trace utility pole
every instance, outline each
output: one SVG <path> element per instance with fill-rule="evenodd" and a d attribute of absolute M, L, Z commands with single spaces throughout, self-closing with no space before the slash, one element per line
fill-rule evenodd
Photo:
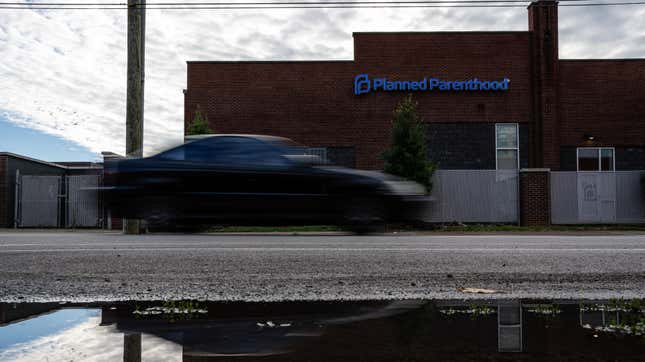
<path fill-rule="evenodd" d="M 145 54 L 145 10 L 146 12 L 145 0 L 128 0 L 127 65 L 127 89 L 126 122 L 126 157 L 143 157 L 143 129 L 144 101 L 144 76 Z M 140 220 L 127 219 L 124 224 L 124 232 L 128 234 L 136 234 L 140 233 L 142 228 Z"/>

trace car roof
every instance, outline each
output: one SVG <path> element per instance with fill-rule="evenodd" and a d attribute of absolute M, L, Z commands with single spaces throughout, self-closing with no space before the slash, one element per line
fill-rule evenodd
<path fill-rule="evenodd" d="M 286 141 L 293 142 L 292 140 L 284 137 L 274 136 L 268 135 L 246 134 L 205 134 L 201 135 L 190 135 L 184 137 L 185 142 L 189 142 L 208 138 L 221 137 L 238 137 L 251 138 L 260 140 L 265 141 Z"/>

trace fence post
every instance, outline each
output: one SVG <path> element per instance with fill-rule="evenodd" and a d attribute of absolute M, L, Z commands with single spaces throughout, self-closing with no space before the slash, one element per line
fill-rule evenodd
<path fill-rule="evenodd" d="M 16 170 L 16 175 L 14 198 L 14 228 L 18 228 L 20 224 L 20 207 L 19 203 L 21 200 L 21 193 L 20 186 L 21 188 L 20 170 Z"/>
<path fill-rule="evenodd" d="M 550 169 L 545 168 L 520 169 L 519 182 L 520 188 L 519 192 L 520 206 L 520 225 L 525 226 L 547 226 L 551 224 L 550 195 Z"/>

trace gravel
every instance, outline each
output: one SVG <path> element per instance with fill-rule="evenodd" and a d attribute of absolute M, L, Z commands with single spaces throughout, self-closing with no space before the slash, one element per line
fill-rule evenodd
<path fill-rule="evenodd" d="M 70 301 L 74 302 L 124 300 L 177 299 L 269 301 L 294 300 L 316 300 L 518 298 L 593 299 L 645 297 L 645 235 L 631 234 L 583 235 L 440 235 L 396 235 L 358 236 L 330 233 L 319 235 L 206 234 L 198 235 L 163 234 L 127 235 L 111 232 L 22 232 L 0 232 L 0 301 Z M 499 292 L 492 294 L 473 294 L 458 292 L 463 287 L 491 289 Z"/>

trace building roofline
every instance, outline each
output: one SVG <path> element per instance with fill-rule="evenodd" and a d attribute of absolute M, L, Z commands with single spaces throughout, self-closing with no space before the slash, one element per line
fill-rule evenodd
<path fill-rule="evenodd" d="M 213 63 L 230 64 L 240 63 L 251 64 L 263 64 L 286 63 L 304 63 L 308 64 L 313 63 L 351 63 L 355 60 L 230 60 L 226 61 L 218 60 L 205 60 L 203 61 L 186 61 L 186 63 L 191 64 Z"/>
<path fill-rule="evenodd" d="M 26 156 L 17 154 L 10 152 L 6 152 L 2 151 L 4 152 L 0 152 L 0 156 L 8 156 L 21 159 L 46 165 L 59 168 L 66 169 L 69 167 L 50 162 L 46 161 L 40 160 Z"/>
<path fill-rule="evenodd" d="M 618 62 L 627 61 L 625 62 L 634 61 L 645 61 L 645 58 L 598 58 L 594 59 L 559 59 L 559 61 L 564 62 L 591 62 L 620 61 Z"/>
<path fill-rule="evenodd" d="M 448 34 L 465 35 L 488 34 L 494 35 L 511 34 L 528 34 L 531 32 L 527 30 L 523 31 L 419 31 L 417 32 L 413 31 L 391 32 L 353 32 L 351 36 L 362 35 L 436 35 Z"/>
<path fill-rule="evenodd" d="M 53 162 L 45 161 L 37 159 L 31 157 L 4 151 L 0 151 L 0 156 L 8 156 L 28 161 L 38 163 L 49 166 L 64 169 L 74 170 L 75 169 L 97 169 L 102 167 L 94 167 L 72 166 L 67 166 L 59 164 Z"/>

